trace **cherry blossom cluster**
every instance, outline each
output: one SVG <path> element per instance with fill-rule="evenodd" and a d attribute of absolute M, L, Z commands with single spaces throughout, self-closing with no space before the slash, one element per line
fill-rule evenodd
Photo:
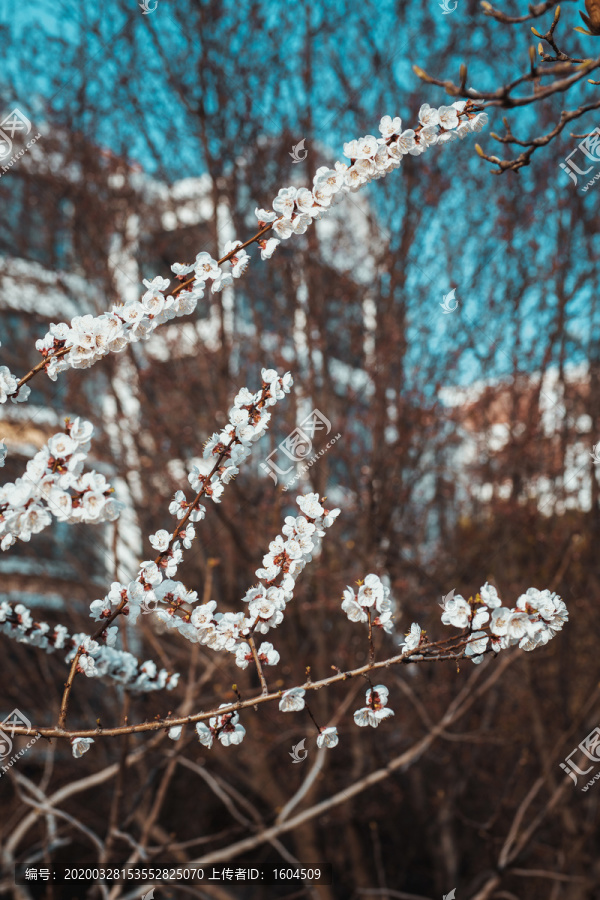
<path fill-rule="evenodd" d="M 169 605 L 153 609 L 154 613 L 167 627 L 176 629 L 191 642 L 204 644 L 216 651 L 224 650 L 235 654 L 237 666 L 245 669 L 254 658 L 248 639 L 255 633 L 264 634 L 281 624 L 286 606 L 292 600 L 296 579 L 305 566 L 319 552 L 325 529 L 331 526 L 339 514 L 340 509 L 328 510 L 323 507 L 316 492 L 296 498 L 302 515 L 286 517 L 282 531 L 269 546 L 269 553 L 263 557 L 263 566 L 255 571 L 260 583 L 249 589 L 243 599 L 248 604 L 247 611 L 218 613 L 216 601 L 212 600 L 189 611 L 188 606 L 198 601 L 196 592 L 187 590 L 181 582 L 168 580 L 152 587 L 153 599 Z M 277 665 L 280 656 L 271 643 L 262 642 L 257 652 L 260 664 Z M 121 603 L 120 585 L 114 583 L 111 609 Z M 94 601 L 93 612 L 102 612 L 101 601 Z M 142 589 L 138 591 L 140 598 L 139 605 L 145 600 Z"/>
<path fill-rule="evenodd" d="M 195 501 L 188 502 L 183 491 L 176 491 L 168 511 L 180 521 L 188 515 L 190 520 L 184 531 L 180 531 L 175 541 L 175 535 L 162 528 L 150 537 L 151 545 L 162 555 L 161 564 L 167 578 L 173 578 L 183 557 L 182 548 L 189 549 L 195 536 L 193 524 L 205 518 L 206 509 L 199 501 L 200 495 L 209 497 L 216 503 L 220 502 L 225 487 L 239 472 L 239 465 L 250 456 L 252 444 L 260 438 L 267 429 L 272 414 L 267 410 L 291 391 L 293 380 L 289 371 L 282 376 L 272 369 L 263 368 L 261 372 L 263 388 L 254 394 L 244 386 L 236 395 L 233 406 L 229 412 L 229 422 L 221 432 L 215 432 L 205 444 L 203 458 L 213 464 L 210 474 L 203 475 L 198 466 L 193 466 L 188 478 L 190 485 L 199 495 Z"/>
<path fill-rule="evenodd" d="M 237 394 L 229 414 L 229 422 L 221 432 L 214 433 L 205 445 L 203 456 L 212 466 L 209 474 L 203 475 L 195 465 L 187 478 L 198 496 L 192 501 L 187 501 L 184 491 L 176 491 L 168 511 L 180 521 L 188 518 L 184 529 L 180 526 L 173 532 L 161 529 L 149 537 L 151 545 L 159 554 L 158 561 L 147 560 L 142 562 L 137 577 L 126 585 L 114 581 L 109 592 L 102 600 L 94 600 L 90 606 L 90 614 L 97 621 L 110 617 L 117 608 L 134 624 L 141 612 L 154 612 L 169 627 L 176 627 L 188 640 L 197 641 L 197 631 L 186 613 L 187 605 L 195 603 L 198 598 L 195 591 L 188 591 L 181 582 L 173 580 L 183 559 L 183 549 L 189 549 L 196 534 L 194 524 L 205 517 L 206 509 L 199 501 L 202 496 L 209 496 L 215 503 L 219 502 L 225 486 L 239 471 L 239 465 L 249 457 L 253 443 L 265 433 L 271 417 L 269 409 L 290 392 L 293 380 L 289 371 L 281 377 L 274 369 L 262 368 L 262 389 L 254 393 L 244 386 Z M 231 623 L 239 621 L 226 613 L 219 633 L 228 634 Z M 167 604 L 166 608 L 159 608 L 160 604 Z"/>
<path fill-rule="evenodd" d="M 72 422 L 65 420 L 65 431 L 52 436 L 27 464 L 24 475 L 14 483 L 8 483 L 0 487 L 0 548 L 5 551 L 18 540 L 29 541 L 32 535 L 40 532 L 51 523 L 52 515 L 59 521 L 73 523 L 96 523 L 116 520 L 123 505 L 111 497 L 113 490 L 102 475 L 93 471 L 83 473 L 83 464 L 89 451 L 93 427 L 90 422 L 77 418 Z"/>
<path fill-rule="evenodd" d="M 233 284 L 235 278 L 241 277 L 249 266 L 250 258 L 241 241 L 228 241 L 223 248 L 224 257 L 229 257 L 226 261 L 230 266 L 229 272 L 222 269 L 218 261 L 211 257 L 209 253 L 204 251 L 197 254 L 195 261 L 191 264 L 176 263 L 171 266 L 172 270 L 177 277 L 182 278 L 194 272 L 193 286 L 203 294 L 206 286 L 210 281 L 212 293 L 216 293 Z"/>
<path fill-rule="evenodd" d="M 306 566 L 320 551 L 321 541 L 325 534 L 325 529 L 331 526 L 340 513 L 340 508 L 329 510 L 323 507 L 316 492 L 295 498 L 302 515 L 295 517 L 287 515 L 282 531 L 269 545 L 269 553 L 263 557 L 263 566 L 255 571 L 261 583 L 248 591 L 243 599 L 248 605 L 249 620 L 252 624 L 252 630 L 264 634 L 281 623 L 286 605 L 292 598 L 296 579 Z"/>
<path fill-rule="evenodd" d="M 28 644 L 42 649 L 49 653 L 70 647 L 70 636 L 66 627 L 62 625 L 51 626 L 47 623 L 34 621 L 30 611 L 23 603 L 14 604 L 7 601 L 0 601 L 0 631 L 20 643 Z"/>
<path fill-rule="evenodd" d="M 342 609 L 347 615 L 350 621 L 357 622 L 371 622 L 371 625 L 381 628 L 388 633 L 393 632 L 392 609 L 392 602 L 390 598 L 390 589 L 385 585 L 376 574 L 369 574 L 359 585 L 357 593 L 352 587 L 348 586 L 343 593 Z"/>
<path fill-rule="evenodd" d="M 71 368 L 81 369 L 90 367 L 101 358 L 112 352 L 121 352 L 128 344 L 148 340 L 158 326 L 170 320 L 193 312 L 199 299 L 203 296 L 203 291 L 197 288 L 177 296 L 164 296 L 170 284 L 170 280 L 157 275 L 151 282 L 144 279 L 144 284 L 147 289 L 140 301 L 130 301 L 125 304 L 114 305 L 111 310 L 95 317 L 90 314 L 74 317 L 70 323 L 51 323 L 49 330 L 44 337 L 36 342 L 36 348 L 48 362 L 45 367 L 48 377 L 55 382 L 58 372 Z M 67 351 L 61 356 L 55 356 L 60 351 Z"/>
<path fill-rule="evenodd" d="M 245 728 L 239 722 L 239 714 L 235 711 L 212 717 L 210 717 L 208 726 L 203 722 L 196 723 L 196 729 L 200 742 L 209 749 L 212 747 L 215 736 L 225 746 L 240 744 L 245 736 Z M 221 707 L 230 705 L 225 703 L 220 705 Z"/>
<path fill-rule="evenodd" d="M 352 192 L 398 168 L 406 155 L 419 156 L 434 144 L 443 144 L 482 130 L 488 119 L 487 113 L 473 113 L 471 101 L 460 101 L 433 110 L 428 104 L 422 105 L 419 114 L 419 125 L 414 129 L 403 129 L 400 117 L 383 116 L 379 125 L 380 137 L 370 135 L 344 144 L 344 154 L 351 163 L 336 162 L 334 168 L 320 167 L 314 176 L 312 189 L 291 187 L 280 189 L 269 210 L 257 208 L 255 212 L 261 228 L 269 222 L 279 238 L 286 240 L 293 234 L 304 234 L 313 220 L 319 218 L 332 206 L 341 200 L 345 193 Z M 262 250 L 270 256 L 279 242 L 272 238 Z"/>
<path fill-rule="evenodd" d="M 464 652 L 477 664 L 482 661 L 484 652 L 490 648 L 496 652 L 518 644 L 521 649 L 530 651 L 549 642 L 568 620 L 568 611 L 565 603 L 558 595 L 548 590 L 529 589 L 518 598 L 515 609 L 504 607 L 495 587 L 486 583 L 475 597 L 468 601 L 460 595 L 452 594 L 445 598 L 443 605 L 442 623 L 463 629 L 468 628 L 471 632 Z M 489 634 L 484 631 L 484 627 L 488 628 Z"/>
<path fill-rule="evenodd" d="M 27 400 L 32 389 L 28 386 L 24 384 L 19 390 L 18 385 L 18 378 L 12 374 L 7 366 L 2 365 L 0 368 L 0 403 L 5 403 L 10 395 L 12 402 L 23 402 Z"/>
<path fill-rule="evenodd" d="M 546 644 L 568 622 L 568 612 L 564 601 L 557 595 L 549 591 L 530 588 L 518 598 L 515 610 L 504 607 L 495 587 L 486 583 L 475 597 L 468 600 L 453 591 L 446 596 L 441 604 L 443 610 L 441 622 L 469 632 L 464 653 L 476 664 L 482 662 L 484 652 L 490 649 L 496 652 L 517 644 L 522 649 L 529 651 Z M 360 584 L 357 592 L 349 586 L 344 592 L 342 606 L 350 621 L 368 623 L 392 632 L 390 591 L 376 575 L 370 574 Z M 413 652 L 427 642 L 426 632 L 414 621 L 402 645 L 403 653 L 410 653 L 411 660 L 420 660 L 424 657 Z"/>
<path fill-rule="evenodd" d="M 245 729 L 239 722 L 239 713 L 230 711 L 219 716 L 210 717 L 208 726 L 202 722 L 196 723 L 196 729 L 200 742 L 210 750 L 216 736 L 224 746 L 241 743 L 245 735 Z M 172 740 L 179 740 L 184 726 L 172 726 L 167 733 Z M 228 706 L 231 704 L 223 703 L 220 707 Z"/>
<path fill-rule="evenodd" d="M 481 662 L 488 647 L 496 651 L 518 644 L 522 649 L 531 650 L 548 642 L 568 619 L 568 612 L 561 598 L 547 590 L 528 589 L 518 600 L 514 611 L 503 607 L 496 588 L 486 583 L 475 597 L 468 601 L 452 592 L 443 599 L 442 623 L 469 631 L 458 638 L 466 645 L 464 652 L 476 664 Z M 390 591 L 375 574 L 371 574 L 358 584 L 358 592 L 349 587 L 344 592 L 342 607 L 351 621 L 377 625 L 391 632 L 391 608 Z M 380 684 L 366 690 L 366 706 L 354 711 L 354 721 L 359 726 L 377 728 L 381 722 L 393 716 L 395 712 L 387 706 L 389 691 L 385 685 Z M 413 622 L 402 646 L 402 658 L 409 655 L 411 660 L 423 660 L 423 656 L 413 652 L 423 645 L 429 646 L 425 630 Z M 297 712 L 306 708 L 305 688 L 295 687 L 282 692 L 279 703 L 280 712 Z M 336 728 L 319 728 L 318 746 L 336 746 L 339 740 Z M 433 658 L 439 658 L 439 648 L 433 648 Z M 488 624 L 490 634 L 480 630 Z"/>
<path fill-rule="evenodd" d="M 111 310 L 95 317 L 90 314 L 74 317 L 70 323 L 51 324 L 45 336 L 36 342 L 36 348 L 48 362 L 44 369 L 51 379 L 56 380 L 58 373 L 69 368 L 88 368 L 108 353 L 123 351 L 128 344 L 148 340 L 157 327 L 177 317 L 191 314 L 204 296 L 207 283 L 211 281 L 211 289 L 214 293 L 233 283 L 233 277 L 241 277 L 249 262 L 249 256 L 243 248 L 231 258 L 231 272 L 225 272 L 207 252 L 200 252 L 191 266 L 174 263 L 171 269 L 179 279 L 194 271 L 194 280 L 184 289 L 169 295 L 170 280 L 157 275 L 152 281 L 143 280 L 146 290 L 140 301 L 134 300 L 114 305 Z M 234 250 L 241 242 L 228 242 L 225 248 L 226 254 Z M 61 357 L 55 354 L 67 350 Z"/>
<path fill-rule="evenodd" d="M 68 663 L 72 661 L 79 648 L 83 648 L 78 661 L 77 671 L 89 677 L 107 677 L 126 686 L 130 692 L 144 692 L 175 688 L 179 679 L 179 673 L 170 673 L 164 669 L 158 669 L 154 661 L 148 660 L 142 663 L 129 652 L 116 649 L 112 646 L 116 640 L 118 630 L 115 625 L 105 630 L 97 641 L 83 633 L 72 635 L 73 648 L 64 661 Z M 104 636 L 104 643 L 99 642 Z"/>
<path fill-rule="evenodd" d="M 144 692 L 176 687 L 179 674 L 170 674 L 165 669 L 158 670 L 152 659 L 141 663 L 130 653 L 113 648 L 117 635 L 117 626 L 107 628 L 96 640 L 85 634 L 70 635 L 64 625 L 51 626 L 47 623 L 34 620 L 30 610 L 22 603 L 13 604 L 3 600 L 0 604 L 0 632 L 21 643 L 40 648 L 49 653 L 61 650 L 68 650 L 65 662 L 71 662 L 79 647 L 84 647 L 78 663 L 78 670 L 89 677 L 106 677 L 125 685 L 129 691 Z"/>
<path fill-rule="evenodd" d="M 320 167 L 314 176 L 312 189 L 291 187 L 281 189 L 272 204 L 272 210 L 255 209 L 261 231 L 244 244 L 240 240 L 227 241 L 220 261 L 202 250 L 191 264 L 175 263 L 170 267 L 181 284 L 169 294 L 170 280 L 159 275 L 143 282 L 146 290 L 140 299 L 117 305 L 100 315 L 75 316 L 70 323 L 52 323 L 46 335 L 35 343 L 45 362 L 44 368 L 50 379 L 56 380 L 58 373 L 69 368 L 87 368 L 109 353 L 122 351 L 130 343 L 148 340 L 158 326 L 174 318 L 191 314 L 205 294 L 208 284 L 213 294 L 231 285 L 247 270 L 250 259 L 245 247 L 257 241 L 263 261 L 269 259 L 282 239 L 306 232 L 311 222 L 339 202 L 345 193 L 351 192 L 399 167 L 405 155 L 420 155 L 436 143 L 441 145 L 480 131 L 488 121 L 487 113 L 476 113 L 473 101 L 467 100 L 434 109 L 425 103 L 419 110 L 419 124 L 413 129 L 403 129 L 400 117 L 383 116 L 379 125 L 380 137 L 369 135 L 344 144 L 344 153 L 351 163 L 336 162 L 334 168 Z M 18 390 L 18 381 L 5 366 L 0 366 L 0 404 L 10 396 L 14 400 L 26 400 L 31 390 L 25 384 Z M 277 237 L 267 237 L 266 233 L 272 229 Z"/>
<path fill-rule="evenodd" d="M 260 666 L 278 664 L 280 656 L 271 643 L 262 642 L 255 655 L 249 641 L 254 632 L 266 634 L 269 629 L 281 624 L 286 606 L 292 599 L 296 579 L 306 565 L 320 549 L 322 537 L 340 513 L 340 509 L 328 510 L 324 508 L 317 493 L 296 497 L 301 513 L 298 517 L 287 516 L 282 531 L 269 546 L 269 553 L 263 557 L 263 566 L 255 571 L 261 583 L 248 591 L 243 599 L 248 603 L 248 613 L 216 612 L 217 602 L 213 600 L 197 607 L 190 613 L 186 607 L 197 600 L 197 592 L 189 592 L 180 582 L 164 581 L 153 592 L 157 600 L 168 601 L 168 608 L 157 609 L 155 613 L 167 626 L 175 628 L 190 641 L 202 643 L 217 651 L 224 650 L 234 653 L 237 665 L 244 669 L 257 658 Z M 210 718 L 208 725 L 198 722 L 196 728 L 200 742 L 210 749 L 216 736 L 225 746 L 242 742 L 245 732 L 236 711 Z M 282 695 L 280 706 L 281 711 L 304 709 L 304 688 L 293 688 Z M 331 727 L 319 730 L 318 746 L 334 747 L 338 742 L 337 730 Z M 169 729 L 169 737 L 176 741 L 182 732 L 180 726 Z"/>
<path fill-rule="evenodd" d="M 239 465 L 251 455 L 251 444 L 260 439 L 267 429 L 272 414 L 267 410 L 290 392 L 293 382 L 290 371 L 281 376 L 273 369 L 262 368 L 261 373 L 263 388 L 254 394 L 244 387 L 239 391 L 229 412 L 229 422 L 221 432 L 215 432 L 206 443 L 203 452 L 204 459 L 211 461 L 219 468 L 210 476 L 203 476 L 195 465 L 188 479 L 193 490 L 198 491 L 202 488 L 204 494 L 212 498 L 214 502 L 219 502 L 224 488 L 239 472 Z"/>

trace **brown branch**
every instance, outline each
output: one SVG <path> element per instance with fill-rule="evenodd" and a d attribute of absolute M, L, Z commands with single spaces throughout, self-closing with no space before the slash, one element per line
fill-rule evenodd
<path fill-rule="evenodd" d="M 539 17 L 549 10 L 555 7 L 558 2 L 573 2 L 573 0 L 547 0 L 536 5 L 530 4 L 528 14 L 520 16 L 510 16 L 494 8 L 490 3 L 484 0 L 481 4 L 483 9 L 484 15 L 491 17 L 505 24 L 520 24 L 535 18 Z"/>
<path fill-rule="evenodd" d="M 501 661 L 486 682 L 473 690 L 473 686 L 480 677 L 484 664 L 476 670 L 468 680 L 466 685 L 452 702 L 446 712 L 430 732 L 410 748 L 390 761 L 386 766 L 377 770 L 348 786 L 342 790 L 292 818 L 220 850 L 214 851 L 199 859 L 193 861 L 193 865 L 205 865 L 239 857 L 242 853 L 252 850 L 275 837 L 292 830 L 312 819 L 322 815 L 332 808 L 346 802 L 373 785 L 385 780 L 396 771 L 407 767 L 420 758 L 442 731 L 446 729 L 465 714 L 480 696 L 490 689 L 509 665 L 518 657 L 516 653 Z"/>
<path fill-rule="evenodd" d="M 260 661 L 256 647 L 254 636 L 251 634 L 248 639 L 248 642 L 251 648 L 252 654 L 257 670 L 261 685 L 263 696 L 269 694 L 267 684 Z"/>
<path fill-rule="evenodd" d="M 79 645 L 72 663 L 61 701 L 60 712 L 57 727 L 61 732 L 64 729 L 68 708 L 69 699 L 78 665 L 83 649 L 82 645 Z M 91 636 L 91 640 L 96 640 L 110 625 L 122 611 L 127 602 L 126 597 L 111 615 L 103 621 L 101 627 Z"/>
<path fill-rule="evenodd" d="M 119 763 L 115 763 L 99 771 L 62 787 L 46 799 L 49 807 L 54 808 L 60 803 L 70 797 L 99 785 L 117 775 L 119 768 Z M 4 847 L 4 852 L 12 861 L 14 852 L 17 848 L 21 839 L 36 822 L 40 814 L 38 811 L 28 814 L 12 831 L 10 835 L 6 840 Z M 164 739 L 164 735 L 159 735 L 156 740 L 137 748 L 127 757 L 126 764 L 129 768 L 136 763 L 151 749 Z"/>
<path fill-rule="evenodd" d="M 210 718 L 217 715 L 221 716 L 266 702 L 273 702 L 280 699 L 282 691 L 261 694 L 244 701 L 239 700 L 228 705 L 193 715 L 162 719 L 131 725 L 108 728 L 99 727 L 94 730 L 77 730 L 67 731 L 61 728 L 33 728 L 28 730 L 25 726 L 14 726 L 13 732 L 20 734 L 29 734 L 33 732 L 47 738 L 108 737 L 130 733 L 138 733 L 166 729 L 179 725 L 193 724 Z M 393 665 L 429 662 L 456 661 L 467 658 L 464 652 L 456 653 L 450 647 L 447 652 L 440 652 L 441 645 L 457 639 L 452 638 L 444 641 L 422 644 L 413 650 L 382 661 L 370 663 L 350 671 L 340 672 L 316 682 L 308 681 L 301 685 L 305 690 L 317 690 L 348 679 L 362 676 L 374 670 L 388 668 Z M 489 649 L 485 653 L 496 656 L 493 650 Z M 426 650 L 432 651 L 430 656 L 423 655 Z M 420 659 L 411 659 L 414 654 L 420 655 Z M 467 641 L 463 640 L 459 644 L 466 645 Z"/>
<path fill-rule="evenodd" d="M 369 653 L 369 662 L 372 667 L 372 663 L 373 664 L 375 656 L 375 650 L 373 640 L 373 629 L 372 622 L 371 609 L 367 607 L 368 623 L 368 631 Z"/>
<path fill-rule="evenodd" d="M 491 132 L 492 138 L 503 144 L 512 144 L 528 148 L 513 160 L 502 160 L 495 156 L 490 156 L 483 151 L 479 144 L 476 145 L 476 150 L 479 156 L 500 168 L 492 174 L 498 175 L 508 170 L 517 170 L 530 164 L 531 157 L 535 151 L 547 145 L 562 132 L 568 123 L 582 116 L 587 112 L 600 108 L 600 99 L 592 103 L 570 111 L 563 111 L 559 121 L 555 127 L 545 134 L 527 141 L 522 141 L 514 137 L 505 118 L 504 123 L 508 133 L 503 137 Z"/>
<path fill-rule="evenodd" d="M 586 884 L 591 887 L 594 883 L 584 876 L 572 876 L 545 870 L 529 870 L 514 868 L 507 870 L 507 874 L 519 875 L 525 877 L 532 877 L 545 878 L 557 881 Z"/>
<path fill-rule="evenodd" d="M 554 38 L 554 32 L 559 21 L 560 17 L 560 5 L 555 9 L 555 14 L 551 25 L 547 32 L 542 35 L 536 28 L 531 27 L 532 33 L 536 36 L 547 42 L 554 51 L 556 55 L 553 57 L 544 53 L 542 44 L 538 44 L 538 53 L 544 62 L 566 61 L 574 63 L 582 63 L 586 61 L 585 59 L 572 57 L 560 50 Z"/>
<path fill-rule="evenodd" d="M 559 76 L 572 71 L 574 67 L 570 62 L 561 62 L 549 68 L 541 69 L 534 66 L 525 74 L 494 91 L 483 92 L 457 85 L 448 80 L 440 80 L 429 75 L 418 66 L 412 66 L 415 72 L 422 81 L 442 87 L 452 96 L 470 99 L 483 109 L 490 107 L 498 107 L 512 109 L 536 103 L 557 93 L 564 93 L 595 69 L 600 67 L 600 58 L 589 59 L 576 67 L 576 72 L 568 77 L 561 78 L 544 87 L 540 86 L 531 94 L 514 98 L 511 93 L 522 84 L 535 81 L 541 78 L 555 75 Z"/>
<path fill-rule="evenodd" d="M 25 384 L 34 377 L 35 374 L 44 369 L 47 363 L 52 358 L 59 358 L 66 355 L 69 352 L 70 348 L 65 347 L 61 349 L 43 359 L 24 376 L 18 381 L 18 388 Z"/>

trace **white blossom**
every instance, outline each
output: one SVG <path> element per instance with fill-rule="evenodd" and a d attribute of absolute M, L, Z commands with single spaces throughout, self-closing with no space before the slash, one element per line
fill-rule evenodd
<path fill-rule="evenodd" d="M 286 219 L 291 219 L 294 212 L 294 202 L 296 197 L 297 191 L 296 187 L 280 188 L 277 196 L 273 201 L 273 210 Z"/>
<path fill-rule="evenodd" d="M 209 749 L 212 747 L 214 739 L 214 734 L 213 729 L 208 726 L 203 722 L 198 722 L 196 725 L 196 729 L 200 742 Z"/>
<path fill-rule="evenodd" d="M 420 108 L 418 116 L 420 124 L 426 127 L 431 126 L 438 126 L 440 123 L 440 115 L 438 109 L 431 108 L 429 104 L 425 103 Z"/>
<path fill-rule="evenodd" d="M 439 122 L 442 127 L 449 130 L 457 128 L 459 123 L 457 110 L 452 106 L 442 106 L 438 108 Z M 433 124 L 429 122 L 428 124 Z"/>
<path fill-rule="evenodd" d="M 200 742 L 209 748 L 212 747 L 215 734 L 224 746 L 241 743 L 245 734 L 245 728 L 239 722 L 239 714 L 235 711 L 211 717 L 208 726 L 202 722 L 196 723 L 196 730 L 198 734 Z M 225 707 L 230 704 L 225 703 L 220 706 Z"/>
<path fill-rule="evenodd" d="M 480 663 L 483 659 L 483 653 L 487 646 L 489 638 L 485 633 L 486 632 L 478 631 L 473 633 L 469 636 L 465 650 L 465 654 L 469 657 L 472 657 L 472 661 L 476 664 Z"/>
<path fill-rule="evenodd" d="M 291 237 L 293 232 L 291 220 L 284 217 L 277 219 L 273 226 L 273 229 L 280 239 L 285 240 Z"/>
<path fill-rule="evenodd" d="M 363 584 L 359 586 L 358 595 L 357 599 L 359 604 L 364 607 L 370 607 L 379 604 L 383 600 L 384 594 L 384 587 L 378 575 L 370 574 L 365 577 Z"/>
<path fill-rule="evenodd" d="M 489 121 L 489 117 L 487 113 L 481 112 L 472 119 L 468 120 L 468 123 L 472 132 L 477 133 L 481 131 Z"/>
<path fill-rule="evenodd" d="M 173 535 L 163 529 L 161 529 L 149 537 L 149 540 L 154 550 L 161 552 L 167 549 L 171 540 Z"/>
<path fill-rule="evenodd" d="M 317 744 L 320 749 L 324 747 L 329 749 L 338 745 L 339 741 L 338 731 L 336 727 L 329 727 L 325 728 L 322 728 L 317 738 Z"/>
<path fill-rule="evenodd" d="M 389 138 L 395 134 L 401 134 L 402 125 L 400 117 L 395 117 L 393 118 L 388 115 L 381 117 L 379 125 L 380 134 L 385 138 Z"/>
<path fill-rule="evenodd" d="M 259 208 L 255 208 L 255 214 L 259 222 L 265 223 L 265 224 L 269 223 L 274 222 L 277 217 L 277 213 L 273 211 L 269 211 Z"/>
<path fill-rule="evenodd" d="M 492 585 L 490 585 L 486 582 L 480 589 L 479 594 L 481 599 L 487 607 L 493 609 L 501 606 L 502 602 L 499 596 L 496 588 Z"/>
<path fill-rule="evenodd" d="M 471 611 L 469 603 L 459 594 L 445 598 L 444 609 L 441 618 L 443 624 L 450 625 L 461 629 L 468 627 L 470 619 Z"/>
<path fill-rule="evenodd" d="M 213 281 L 211 287 L 211 292 L 216 293 L 222 291 L 226 287 L 233 285 L 233 274 L 224 272 L 221 268 L 218 272 Z"/>
<path fill-rule="evenodd" d="M 316 519 L 323 515 L 324 510 L 319 501 L 318 494 L 314 493 L 309 493 L 309 494 L 302 496 L 296 498 L 298 504 L 303 513 L 309 518 Z"/>
<path fill-rule="evenodd" d="M 5 403 L 8 397 L 17 390 L 18 380 L 10 371 L 8 367 L 4 366 L 0 366 L 0 403 Z"/>
<path fill-rule="evenodd" d="M 77 419 L 72 424 L 66 419 L 66 432 L 60 432 L 50 437 L 46 445 L 28 461 L 24 475 L 12 483 L 7 483 L 0 487 L 0 535 L 2 550 L 8 549 L 16 540 L 29 541 L 32 535 L 40 532 L 52 522 L 52 514 L 60 521 L 92 523 L 111 520 L 118 517 L 122 504 L 112 499 L 108 506 L 111 489 L 104 476 L 93 472 L 82 473 L 83 464 L 90 446 L 89 438 L 94 430 L 91 424 Z M 70 432 L 75 428 L 75 438 Z"/>
<path fill-rule="evenodd" d="M 313 195 L 320 205 L 328 205 L 330 198 L 342 190 L 344 183 L 344 172 L 337 169 L 332 169 L 324 166 L 318 168 L 313 179 Z"/>
<path fill-rule="evenodd" d="M 305 706 L 305 702 L 304 698 L 305 694 L 305 689 L 298 687 L 296 687 L 283 692 L 279 702 L 279 708 L 281 712 L 301 711 Z"/>
<path fill-rule="evenodd" d="M 72 753 L 75 758 L 79 758 L 90 749 L 91 744 L 94 743 L 94 739 L 90 738 L 77 737 L 71 740 L 72 748 Z"/>
<path fill-rule="evenodd" d="M 182 519 L 185 515 L 187 510 L 186 509 L 187 504 L 184 492 L 179 489 L 175 494 L 173 499 L 169 507 L 169 511 L 172 515 L 176 515 L 178 519 Z"/>
<path fill-rule="evenodd" d="M 403 650 L 407 651 L 416 649 L 419 646 L 423 632 L 420 626 L 416 623 L 412 623 L 410 630 L 405 636 L 405 640 L 403 646 Z"/>
<path fill-rule="evenodd" d="M 237 645 L 235 653 L 236 657 L 236 665 L 243 669 L 247 668 L 249 664 L 253 661 L 253 657 L 252 650 L 249 644 L 245 642 L 243 642 Z"/>
<path fill-rule="evenodd" d="M 483 607 L 478 607 L 473 613 L 471 620 L 471 627 L 476 630 L 481 628 L 488 623 L 490 618 L 490 614 L 487 608 Z"/>
<path fill-rule="evenodd" d="M 280 241 L 274 238 L 270 238 L 259 242 L 260 247 L 261 251 L 261 258 L 264 260 L 271 258 L 276 248 L 280 243 Z"/>
<path fill-rule="evenodd" d="M 366 693 L 366 706 L 358 710 L 354 714 L 354 720 L 357 725 L 361 727 L 370 726 L 374 728 L 378 727 L 380 722 L 394 715 L 394 711 L 386 706 L 389 694 L 387 687 L 380 684 L 368 689 Z"/>
<path fill-rule="evenodd" d="M 219 263 L 208 253 L 203 251 L 197 254 L 194 267 L 196 279 L 202 282 L 207 280 L 216 278 L 220 272 Z"/>
<path fill-rule="evenodd" d="M 258 650 L 259 661 L 264 665 L 277 665 L 280 660 L 280 655 L 278 651 L 274 649 L 273 645 L 268 642 L 262 642 Z"/>

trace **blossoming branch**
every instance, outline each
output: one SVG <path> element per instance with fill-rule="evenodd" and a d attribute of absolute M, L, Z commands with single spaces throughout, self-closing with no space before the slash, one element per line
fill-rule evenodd
<path fill-rule="evenodd" d="M 467 100 L 434 109 L 427 104 L 421 105 L 416 128 L 403 129 L 400 117 L 383 116 L 379 124 L 380 137 L 370 135 L 344 144 L 344 154 L 350 163 L 336 162 L 334 168 L 320 167 L 314 176 L 312 189 L 291 187 L 281 188 L 270 209 L 255 209 L 260 231 L 243 243 L 238 240 L 226 242 L 223 257 L 217 260 L 205 251 L 199 253 L 192 264 L 174 263 L 171 268 L 177 279 L 172 288 L 169 279 L 157 275 L 152 281 L 144 280 L 146 291 L 140 300 L 116 305 L 99 316 L 76 316 L 68 323 L 51 324 L 48 333 L 35 344 L 44 359 L 19 380 L 6 366 L 0 366 L 0 402 L 28 399 L 27 382 L 43 369 L 52 380 L 56 380 L 58 373 L 70 368 L 88 368 L 110 352 L 122 352 L 128 344 L 149 339 L 158 326 L 174 318 L 192 314 L 210 284 L 212 293 L 221 291 L 247 270 L 250 259 L 245 247 L 258 243 L 262 259 L 269 259 L 281 241 L 306 232 L 313 220 L 320 218 L 346 195 L 400 167 L 405 155 L 420 156 L 436 144 L 441 146 L 482 130 L 488 119 L 487 113 L 478 113 L 474 101 Z M 278 237 L 267 237 L 270 230 Z"/>

